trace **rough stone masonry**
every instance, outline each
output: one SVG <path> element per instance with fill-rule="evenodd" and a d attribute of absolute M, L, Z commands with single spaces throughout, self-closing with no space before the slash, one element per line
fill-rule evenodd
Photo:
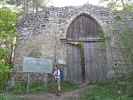
<path fill-rule="evenodd" d="M 90 5 L 91 4 L 84 4 L 86 5 L 76 7 L 70 6 L 72 7 L 49 7 L 44 11 L 40 11 L 36 13 L 29 13 L 24 16 L 19 20 L 17 29 L 19 34 L 17 46 L 15 52 L 15 67 L 18 72 L 22 72 L 22 64 L 24 56 L 48 58 L 54 59 L 55 57 L 55 50 L 56 52 L 56 59 L 60 59 L 64 61 L 66 61 L 67 56 L 66 51 L 67 53 L 67 49 L 62 39 L 66 39 L 67 31 L 68 28 L 72 21 L 78 16 L 84 13 L 87 14 L 96 20 L 102 28 L 103 32 L 104 32 L 104 36 L 106 40 L 106 46 L 107 66 L 108 70 L 107 75 L 109 78 L 113 76 L 113 66 L 118 65 L 124 66 L 125 62 L 121 50 L 123 51 L 125 50 L 120 47 L 119 34 L 120 30 L 121 32 L 122 24 L 115 25 L 115 20 L 116 14 L 112 13 L 110 9 L 102 7 Z M 123 17 L 128 21 L 130 25 L 133 25 L 133 20 L 130 15 L 127 15 Z M 66 63 L 66 67 L 67 69 L 67 65 Z"/>

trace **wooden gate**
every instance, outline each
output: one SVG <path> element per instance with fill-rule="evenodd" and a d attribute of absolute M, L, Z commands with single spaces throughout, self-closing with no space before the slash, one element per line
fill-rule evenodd
<path fill-rule="evenodd" d="M 85 65 L 85 69 L 86 81 L 92 81 L 90 82 L 100 80 L 105 80 L 106 78 L 106 70 L 107 72 L 106 67 L 107 66 L 106 63 L 107 63 L 106 58 L 106 50 L 103 43 L 99 42 L 92 42 L 88 43 L 84 43 L 84 49 Z"/>
<path fill-rule="evenodd" d="M 82 81 L 81 68 L 81 58 L 80 51 L 79 47 L 75 46 L 74 46 L 71 44 L 67 44 L 67 70 L 68 68 L 67 73 L 68 71 L 67 75 L 67 79 L 73 82 L 78 83 Z"/>
<path fill-rule="evenodd" d="M 103 80 L 106 79 L 106 71 L 107 73 L 106 66 L 106 48 L 104 44 L 104 41 L 98 41 L 103 39 L 102 29 L 95 19 L 88 15 L 83 13 L 75 18 L 70 25 L 67 31 L 66 41 L 67 43 L 67 79 L 73 82 L 79 83 L 81 82 L 88 81 L 92 82 L 91 81 Z"/>

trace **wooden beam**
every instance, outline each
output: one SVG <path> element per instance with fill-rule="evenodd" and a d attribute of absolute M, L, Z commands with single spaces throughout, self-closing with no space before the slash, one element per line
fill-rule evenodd
<path fill-rule="evenodd" d="M 65 43 L 76 42 L 104 42 L 106 40 L 104 38 L 96 37 L 89 37 L 87 38 L 72 39 L 68 38 L 60 39 L 60 40 Z"/>

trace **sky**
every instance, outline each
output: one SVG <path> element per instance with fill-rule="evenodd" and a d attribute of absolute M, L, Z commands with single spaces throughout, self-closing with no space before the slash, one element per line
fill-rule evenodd
<path fill-rule="evenodd" d="M 77 6 L 82 5 L 88 2 L 89 3 L 95 5 L 99 5 L 99 1 L 101 0 L 51 0 L 49 4 L 49 5 L 53 5 L 57 7 L 70 6 Z"/>
<path fill-rule="evenodd" d="M 52 5 L 52 6 L 56 6 L 56 7 L 64 7 L 64 6 L 80 6 L 80 5 L 86 4 L 86 3 L 93 4 L 93 5 L 99 5 L 100 6 L 101 4 L 99 4 L 100 0 L 45 0 L 46 2 L 44 2 L 44 4 L 48 2 L 48 5 L 47 6 L 51 6 Z M 43 6 L 43 3 L 42 3 Z M 0 7 L 1 7 L 1 4 Z M 10 8 L 11 8 L 11 5 Z M 49 1 L 49 2 L 48 1 Z"/>

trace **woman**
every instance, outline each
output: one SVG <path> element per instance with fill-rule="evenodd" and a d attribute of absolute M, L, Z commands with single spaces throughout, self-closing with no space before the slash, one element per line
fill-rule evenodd
<path fill-rule="evenodd" d="M 61 89 L 60 78 L 60 74 L 61 76 L 60 70 L 57 65 L 56 65 L 53 72 L 54 78 L 56 81 L 58 86 L 57 95 L 60 96 Z"/>

